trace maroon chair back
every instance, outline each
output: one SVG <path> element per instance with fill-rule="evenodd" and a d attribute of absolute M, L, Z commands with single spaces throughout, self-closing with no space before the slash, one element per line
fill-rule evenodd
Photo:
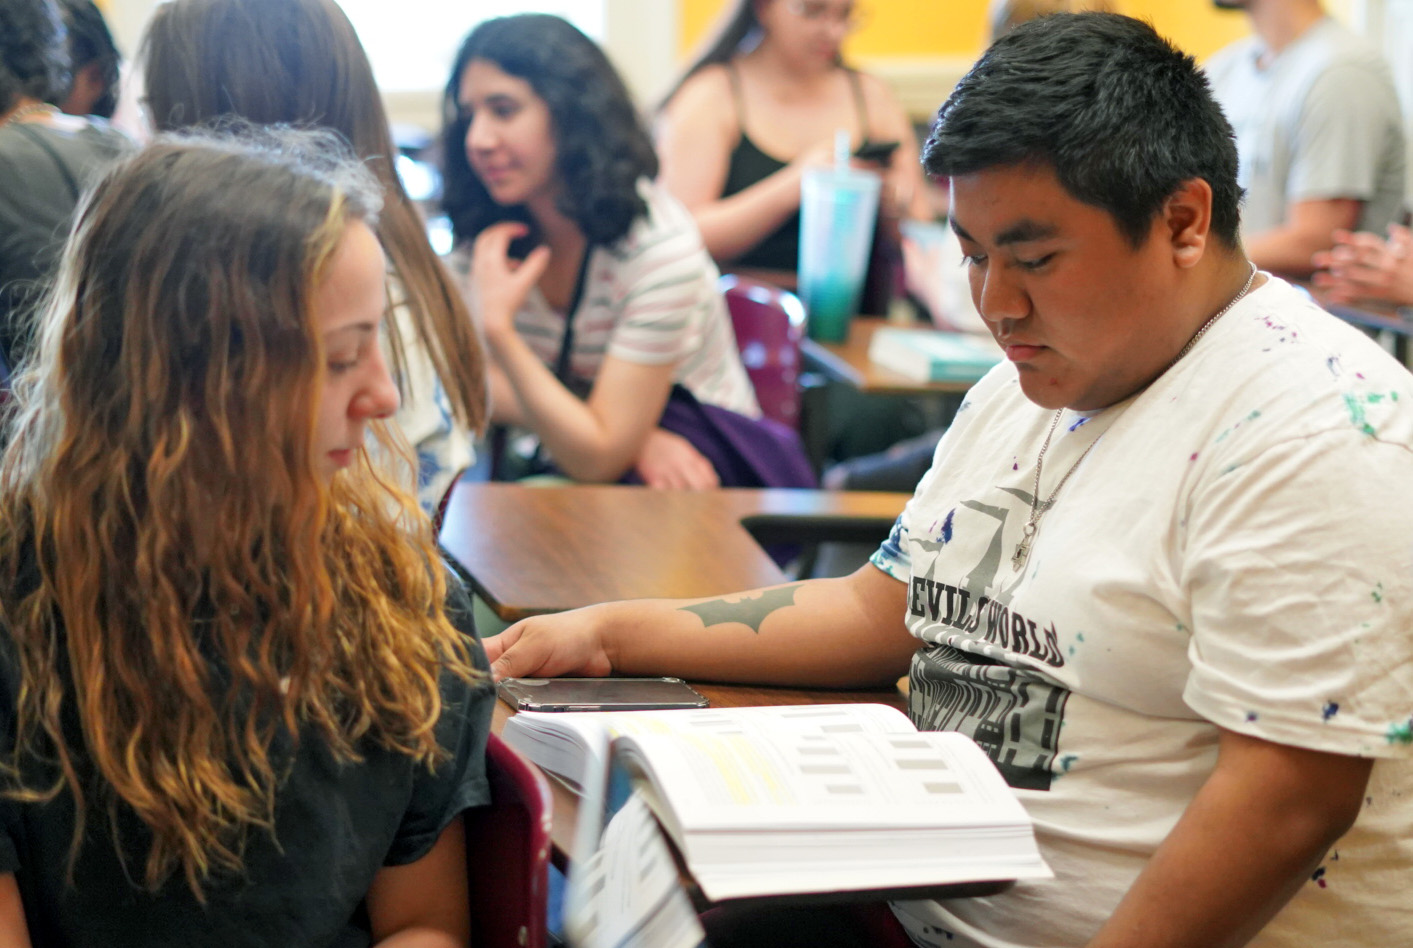
<path fill-rule="evenodd" d="M 772 285 L 727 273 L 720 278 L 719 286 L 725 298 L 731 316 L 739 351 L 763 414 L 797 431 L 801 428 L 800 407 L 801 342 L 805 335 L 805 311 L 802 303 L 795 295 Z"/>
<path fill-rule="evenodd" d="M 463 820 L 465 830 L 473 945 L 479 948 L 545 948 L 547 941 L 548 873 L 551 851 L 550 822 L 552 807 L 550 787 L 538 768 L 492 733 L 487 745 L 487 770 L 491 792 L 491 804 L 464 811 Z"/>

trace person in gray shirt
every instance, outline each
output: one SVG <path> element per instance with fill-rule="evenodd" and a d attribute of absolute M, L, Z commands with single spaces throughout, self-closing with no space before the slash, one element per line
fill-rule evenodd
<path fill-rule="evenodd" d="M 1216 7 L 1244 10 L 1255 34 L 1216 53 L 1205 67 L 1213 92 L 1235 131 L 1240 162 L 1239 183 L 1247 192 L 1242 212 L 1242 241 L 1251 260 L 1264 269 L 1299 278 L 1311 275 L 1313 253 L 1331 248 L 1335 229 L 1381 232 L 1402 213 L 1406 140 L 1391 70 L 1376 48 L 1326 15 L 1319 0 L 1215 0 Z"/>

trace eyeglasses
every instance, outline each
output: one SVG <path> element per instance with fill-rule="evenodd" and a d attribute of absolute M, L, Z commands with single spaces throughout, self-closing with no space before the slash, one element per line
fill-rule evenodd
<path fill-rule="evenodd" d="M 809 23 L 817 25 L 832 22 L 842 25 L 846 32 L 856 31 L 864 24 L 867 18 L 866 12 L 854 3 L 836 4 L 821 0 L 792 0 L 786 5 L 793 14 Z"/>

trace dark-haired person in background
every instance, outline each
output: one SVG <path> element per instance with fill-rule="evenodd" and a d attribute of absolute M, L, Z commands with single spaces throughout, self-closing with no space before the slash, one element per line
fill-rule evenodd
<path fill-rule="evenodd" d="M 0 353 L 11 370 L 24 358 L 30 343 L 33 304 L 52 271 L 83 187 L 101 168 L 128 147 L 128 139 L 99 119 L 62 115 L 52 102 L 60 101 L 69 87 L 70 63 L 62 17 L 54 0 L 0 0 Z"/>
<path fill-rule="evenodd" d="M 634 469 L 650 487 L 715 487 L 719 473 L 687 440 L 657 426 L 674 384 L 682 385 L 699 401 L 754 418 L 760 414 L 717 283 L 718 271 L 704 250 L 695 223 L 682 206 L 654 181 L 658 161 L 624 84 L 597 44 L 561 18 L 538 13 L 491 19 L 470 32 L 459 53 L 446 92 L 447 124 L 444 134 L 445 205 L 458 243 L 472 254 L 468 291 L 494 361 L 491 371 L 493 420 L 532 429 L 560 472 L 580 481 L 615 481 Z"/>
<path fill-rule="evenodd" d="M 992 898 L 895 903 L 895 911 L 917 944 L 950 948 L 1290 948 L 1413 945 L 1406 884 L 1413 857 L 1413 498 L 1413 377 L 1370 340 L 1249 262 L 1240 248 L 1236 151 L 1229 127 L 1195 64 L 1140 21 L 1112 14 L 1061 14 L 1022 25 L 995 42 L 942 106 L 924 154 L 927 171 L 951 179 L 950 214 L 968 260 L 973 299 L 1008 358 L 970 391 L 921 485 L 873 562 L 851 575 L 714 601 L 710 615 L 667 600 L 614 603 L 519 623 L 486 644 L 497 676 L 629 673 L 818 686 L 879 685 L 910 674 L 910 714 L 918 727 L 965 732 L 986 748 L 1030 812 L 1054 881 L 1020 883 Z"/>
<path fill-rule="evenodd" d="M 58 104 L 64 112 L 73 115 L 96 115 L 111 120 L 117 105 L 121 57 L 101 12 L 92 0 L 59 0 L 67 32 L 71 64 L 71 76 L 68 91 Z"/>

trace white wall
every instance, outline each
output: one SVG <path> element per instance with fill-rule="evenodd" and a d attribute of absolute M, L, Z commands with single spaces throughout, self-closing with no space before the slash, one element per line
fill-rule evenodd
<path fill-rule="evenodd" d="M 151 10 L 156 4 L 156 0 L 109 0 L 105 10 L 105 16 L 122 53 L 127 57 L 131 57 L 135 52 L 142 28 Z"/>

